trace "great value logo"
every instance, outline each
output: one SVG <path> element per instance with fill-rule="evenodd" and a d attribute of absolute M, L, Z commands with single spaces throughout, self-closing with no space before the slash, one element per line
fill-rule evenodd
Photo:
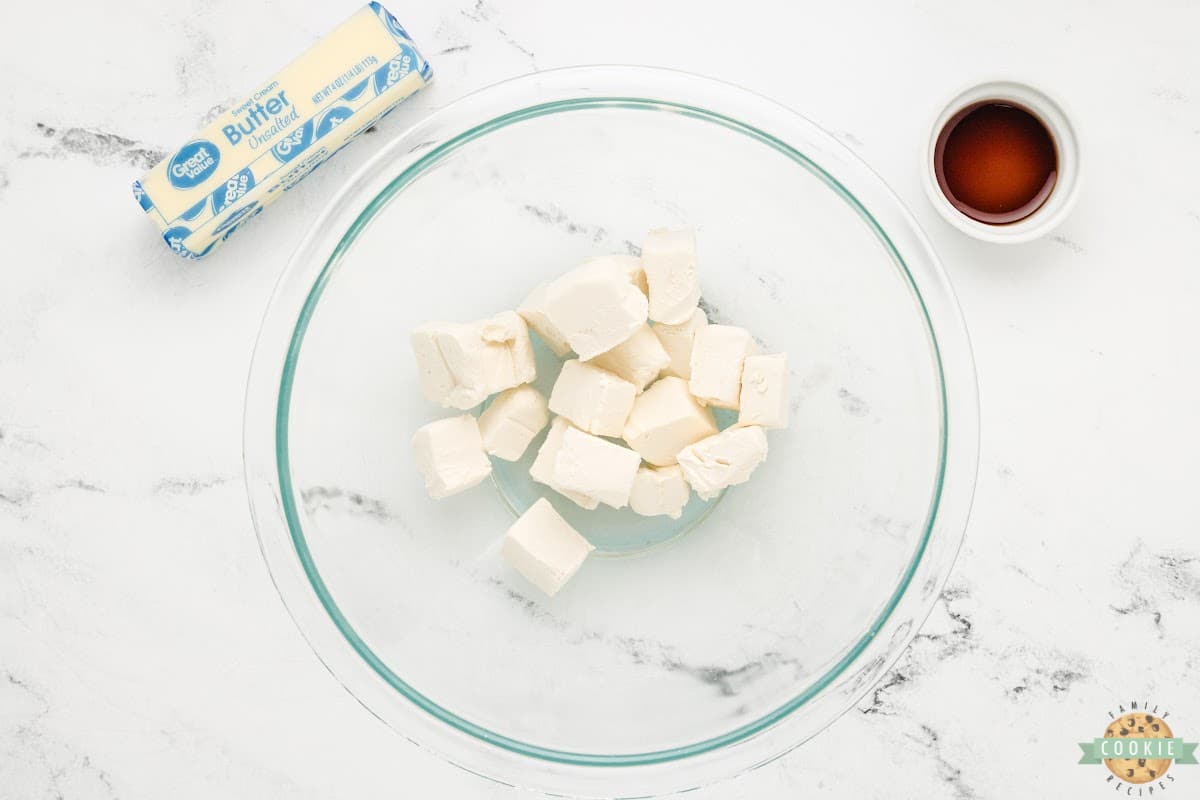
<path fill-rule="evenodd" d="M 298 128 L 284 136 L 271 148 L 271 152 L 280 163 L 286 163 L 294 158 L 311 144 L 314 139 L 314 121 L 310 119 L 305 122 Z"/>
<path fill-rule="evenodd" d="M 153 208 L 153 204 L 149 197 L 146 193 L 140 181 L 134 181 L 133 186 L 133 193 L 136 200 L 144 211 L 148 211 Z"/>
<path fill-rule="evenodd" d="M 255 185 L 254 175 L 250 168 L 246 168 L 227 179 L 224 185 L 215 190 L 211 196 L 212 209 L 214 216 L 220 213 L 226 208 L 246 196 Z"/>
<path fill-rule="evenodd" d="M 220 151 L 213 143 L 206 140 L 195 140 L 183 146 L 170 161 L 167 168 L 169 182 L 173 187 L 181 189 L 190 189 L 202 183 L 214 173 L 220 162 Z"/>
<path fill-rule="evenodd" d="M 410 50 L 402 46 L 400 54 L 393 58 L 389 62 L 374 73 L 372 79 L 376 95 L 381 94 L 404 78 L 411 72 L 414 59 Z"/>
<path fill-rule="evenodd" d="M 400 24 L 397 19 L 378 2 L 371 2 L 369 5 L 376 14 L 394 36 L 406 39 L 410 38 L 406 31 Z"/>
<path fill-rule="evenodd" d="M 163 237 L 169 247 L 181 256 L 190 259 L 197 259 L 202 257 L 210 251 L 216 242 L 211 242 L 202 250 L 198 252 L 189 249 L 185 243 L 187 238 L 192 234 L 191 230 L 185 226 L 176 226 L 164 231 Z"/>

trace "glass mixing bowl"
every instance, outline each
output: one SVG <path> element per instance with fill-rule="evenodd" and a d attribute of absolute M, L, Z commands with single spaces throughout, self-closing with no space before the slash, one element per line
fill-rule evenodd
<path fill-rule="evenodd" d="M 245 427 L 246 480 L 262 551 L 286 607 L 322 661 L 357 699 L 400 733 L 465 768 L 503 782 L 563 794 L 594 796 L 646 795 L 696 787 L 769 761 L 823 729 L 867 692 L 909 643 L 937 597 L 962 539 L 976 475 L 978 419 L 975 376 L 967 336 L 947 276 L 911 215 L 875 173 L 814 124 L 775 103 L 728 84 L 662 69 L 603 67 L 550 71 L 499 84 L 444 108 L 391 142 L 352 178 L 297 249 L 266 311 L 249 381 Z M 746 326 L 768 351 L 790 354 L 793 423 L 770 434 L 770 456 L 751 481 L 706 504 L 694 499 L 681 523 L 624 512 L 568 513 L 600 549 L 558 597 L 543 598 L 499 558 L 498 543 L 517 514 L 544 492 L 515 466 L 497 462 L 495 480 L 440 502 L 427 498 L 408 443 L 416 427 L 449 413 L 423 400 L 407 338 L 412 328 L 431 319 L 467 320 L 514 308 L 532 287 L 601 252 L 634 252 L 647 228 L 695 226 L 705 307 L 714 321 Z M 556 366 L 542 357 L 543 386 Z"/>

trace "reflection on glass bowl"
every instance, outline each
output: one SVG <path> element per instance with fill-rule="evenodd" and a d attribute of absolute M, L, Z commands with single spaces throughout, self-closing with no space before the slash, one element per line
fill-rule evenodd
<path fill-rule="evenodd" d="M 821 731 L 866 692 L 910 642 L 949 572 L 965 526 L 975 477 L 978 426 L 975 379 L 966 333 L 944 271 L 910 214 L 875 174 L 819 128 L 783 107 L 728 84 L 665 70 L 599 66 L 541 73 L 494 86 L 444 109 L 392 141 L 348 183 L 298 249 L 267 310 L 250 377 L 245 426 L 246 480 L 261 546 L 282 598 L 314 650 L 353 695 L 401 734 L 472 771 L 515 785 L 583 796 L 644 795 L 691 788 L 762 764 Z M 545 600 L 498 558 L 498 541 L 517 514 L 548 490 L 500 469 L 495 481 L 440 503 L 426 497 L 407 443 L 416 427 L 446 413 L 425 402 L 416 384 L 407 333 L 430 318 L 472 319 L 515 307 L 529 288 L 600 252 L 633 252 L 646 228 L 684 224 L 697 228 L 704 302 L 713 320 L 746 326 L 771 350 L 791 356 L 792 428 L 771 433 L 769 458 L 750 481 L 709 504 L 694 499 L 682 524 L 615 511 L 579 523 L 603 552 L 646 551 L 637 557 L 592 559 L 560 595 Z"/>

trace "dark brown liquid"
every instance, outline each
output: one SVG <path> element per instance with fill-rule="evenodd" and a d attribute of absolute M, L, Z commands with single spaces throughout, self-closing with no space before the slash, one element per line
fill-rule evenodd
<path fill-rule="evenodd" d="M 1057 178 L 1057 154 L 1054 140 L 1042 121 L 1026 109 L 1005 102 L 987 102 L 968 107 L 951 118 L 940 134 L 935 149 L 935 172 L 943 194 L 963 213 L 979 221 L 991 224 L 1004 224 L 1018 221 L 1030 215 L 1042 205 L 1053 189 Z"/>

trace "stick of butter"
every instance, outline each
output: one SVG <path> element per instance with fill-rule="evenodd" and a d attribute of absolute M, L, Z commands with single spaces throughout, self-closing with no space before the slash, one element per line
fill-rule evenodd
<path fill-rule="evenodd" d="M 133 184 L 135 198 L 160 230 L 168 246 L 186 258 L 202 258 L 347 143 L 432 79 L 432 70 L 396 19 L 377 2 L 371 2 L 270 80 L 260 86 Z"/>

